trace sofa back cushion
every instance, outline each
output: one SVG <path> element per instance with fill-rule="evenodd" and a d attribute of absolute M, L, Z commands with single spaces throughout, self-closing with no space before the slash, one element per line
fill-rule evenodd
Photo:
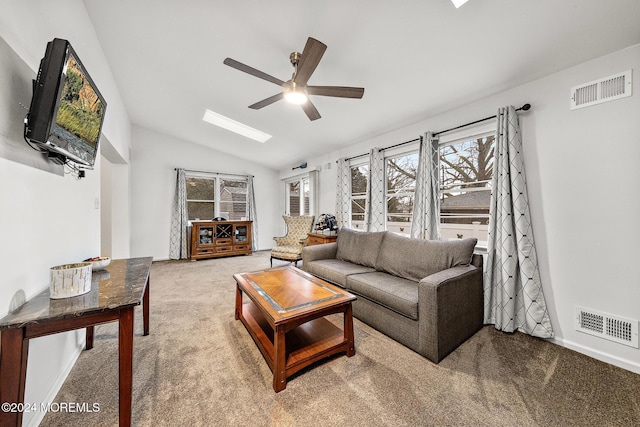
<path fill-rule="evenodd" d="M 344 227 L 338 232 L 337 243 L 337 251 L 336 258 L 345 261 L 369 267 L 375 267 L 379 251 L 385 232 L 365 232 L 355 231 Z"/>
<path fill-rule="evenodd" d="M 469 265 L 477 239 L 473 238 L 445 241 L 418 239 L 403 237 L 388 231 L 383 240 L 375 266 L 377 270 L 384 271 L 394 275 L 418 282 L 425 277 L 443 270 L 460 265 Z"/>

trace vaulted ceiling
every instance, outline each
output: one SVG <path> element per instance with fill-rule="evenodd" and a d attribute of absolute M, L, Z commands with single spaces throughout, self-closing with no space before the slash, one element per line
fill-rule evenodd
<path fill-rule="evenodd" d="M 275 169 L 291 167 L 303 160 L 389 131 L 464 104 L 640 42 L 640 0 L 472 0 L 457 10 L 449 0 L 410 0 L 399 2 L 376 0 L 273 0 L 138 0 L 84 1 L 133 123 L 184 140 L 243 157 Z M 294 71 L 288 59 L 291 51 L 301 52 L 309 35 L 329 46 L 308 84 L 365 87 L 364 97 L 359 100 L 315 96 L 311 98 L 323 118 L 311 122 L 300 108 L 281 100 L 258 111 L 247 106 L 277 93 L 280 87 L 223 65 L 227 56 L 286 81 Z M 259 143 L 201 121 L 206 108 L 273 135 L 266 143 Z"/>

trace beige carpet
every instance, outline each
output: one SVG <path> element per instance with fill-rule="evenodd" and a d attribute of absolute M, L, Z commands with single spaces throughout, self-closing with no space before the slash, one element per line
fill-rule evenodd
<path fill-rule="evenodd" d="M 348 426 L 640 426 L 640 376 L 524 334 L 503 334 L 490 326 L 486 327 L 437 365 L 397 343 L 355 319 L 356 356 L 337 356 L 309 368 L 289 379 L 286 389 L 278 394 L 273 392 L 271 372 L 244 326 L 234 319 L 235 283 L 231 274 L 269 267 L 269 252 L 259 252 L 252 255 L 192 262 L 154 262 L 151 273 L 151 336 L 142 336 L 141 309 L 136 309 L 136 333 L 134 344 L 133 426 Z M 92 413 L 47 413 L 41 426 L 114 426 L 118 424 L 117 325 L 112 323 L 96 328 L 95 349 L 83 352 L 57 397 L 56 402 L 98 403 L 101 411 Z"/>

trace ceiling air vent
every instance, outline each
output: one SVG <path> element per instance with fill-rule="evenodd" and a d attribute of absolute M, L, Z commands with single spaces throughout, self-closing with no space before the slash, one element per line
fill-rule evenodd
<path fill-rule="evenodd" d="M 636 348 L 639 348 L 638 329 L 638 320 L 630 319 L 580 307 L 576 307 L 575 312 L 575 324 L 576 330 Z"/>
<path fill-rule="evenodd" d="M 579 85 L 571 88 L 571 105 L 570 109 L 573 110 L 614 100 L 631 96 L 632 88 L 632 69 L 624 72 Z"/>

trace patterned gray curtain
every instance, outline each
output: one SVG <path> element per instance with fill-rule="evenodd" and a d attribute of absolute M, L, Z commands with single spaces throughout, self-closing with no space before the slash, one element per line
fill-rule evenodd
<path fill-rule="evenodd" d="M 412 216 L 411 237 L 416 238 L 436 240 L 440 240 L 440 210 L 439 187 L 439 153 L 438 140 L 434 138 L 431 132 L 427 132 L 420 142 L 419 158 L 416 176 L 416 182 L 413 213 Z"/>
<path fill-rule="evenodd" d="M 248 219 L 252 221 L 252 250 L 257 252 L 258 248 L 258 223 L 256 209 L 255 197 L 253 179 L 253 175 L 247 175 L 247 198 L 246 203 L 247 209 Z"/>
<path fill-rule="evenodd" d="M 186 199 L 186 181 L 185 170 L 180 168 L 177 172 L 176 190 L 174 200 L 174 206 L 171 223 L 170 238 L 170 246 L 169 255 L 170 259 L 188 259 L 187 244 L 188 240 L 187 231 L 188 221 Z"/>
<path fill-rule="evenodd" d="M 545 301 L 539 273 L 528 202 L 521 138 L 517 113 L 513 106 L 498 109 L 490 212 L 487 265 L 484 282 L 485 304 L 485 323 L 494 324 L 496 329 L 508 332 L 518 330 L 536 337 L 549 338 L 554 336 Z"/>
<path fill-rule="evenodd" d="M 366 231 L 385 231 L 385 184 L 384 161 L 383 151 L 376 147 L 370 150 L 369 159 L 369 178 L 367 182 L 366 195 L 366 202 L 364 219 Z"/>
<path fill-rule="evenodd" d="M 351 171 L 349 161 L 344 158 L 338 159 L 337 172 L 336 197 L 336 219 L 338 227 L 340 228 L 344 227 L 351 228 Z"/>

